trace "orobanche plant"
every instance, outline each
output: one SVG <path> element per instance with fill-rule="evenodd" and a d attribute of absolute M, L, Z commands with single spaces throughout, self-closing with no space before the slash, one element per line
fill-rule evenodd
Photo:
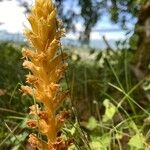
<path fill-rule="evenodd" d="M 30 107 L 30 111 L 29 115 L 31 116 L 27 123 L 28 126 L 35 129 L 35 133 L 30 134 L 28 140 L 33 148 L 48 150 L 67 150 L 70 144 L 69 140 L 62 140 L 60 132 L 60 128 L 69 115 L 68 111 L 62 111 L 58 113 L 58 109 L 60 105 L 64 100 L 68 94 L 68 91 L 63 91 L 60 86 L 59 81 L 62 77 L 67 67 L 67 65 L 64 60 L 67 58 L 67 55 L 58 51 L 61 47 L 60 38 L 64 35 L 64 31 L 62 22 L 57 19 L 57 11 L 54 5 L 51 0 L 36 0 L 34 5 L 31 10 L 31 12 L 28 17 L 28 20 L 31 25 L 31 29 L 26 29 L 25 34 L 27 38 L 31 44 L 30 49 L 26 48 L 23 48 L 22 53 L 25 59 L 22 67 L 29 69 L 30 73 L 26 76 L 26 80 L 27 86 L 21 86 L 21 90 L 24 95 L 30 95 L 34 98 L 36 103 Z"/>

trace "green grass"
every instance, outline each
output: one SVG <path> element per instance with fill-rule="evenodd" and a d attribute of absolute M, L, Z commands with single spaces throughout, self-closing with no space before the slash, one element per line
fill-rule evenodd
<path fill-rule="evenodd" d="M 73 139 L 74 143 L 70 149 L 75 150 L 124 150 L 128 149 L 135 150 L 150 150 L 149 141 L 150 143 L 149 132 L 150 122 L 149 115 L 149 102 L 146 95 L 149 90 L 149 79 L 146 77 L 140 81 L 137 80 L 130 66 L 134 53 L 128 49 L 124 49 L 117 51 L 103 51 L 91 49 L 87 49 L 67 47 L 63 49 L 68 52 L 70 57 L 69 62 L 69 68 L 64 80 L 62 80 L 62 84 L 63 88 L 70 88 L 70 97 L 71 101 L 70 104 L 64 104 L 64 106 L 71 109 L 72 115 L 69 121 L 67 121 L 61 131 L 65 134 L 65 138 Z M 31 130 L 27 128 L 25 123 L 28 116 L 27 114 L 29 106 L 33 104 L 34 100 L 29 97 L 22 97 L 21 93 L 19 92 L 20 84 L 24 83 L 24 80 L 26 72 L 22 69 L 21 48 L 23 46 L 7 43 L 0 43 L 0 50 L 1 53 L 0 58 L 0 89 L 6 93 L 0 97 L 0 121 L 1 125 L 0 132 L 0 149 L 24 150 L 27 144 L 27 138 Z"/>

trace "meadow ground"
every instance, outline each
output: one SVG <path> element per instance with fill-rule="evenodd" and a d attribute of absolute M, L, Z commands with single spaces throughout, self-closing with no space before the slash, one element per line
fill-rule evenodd
<path fill-rule="evenodd" d="M 146 76 L 140 80 L 136 78 L 133 65 L 134 51 L 123 47 L 120 49 L 114 51 L 110 49 L 102 50 L 98 49 L 67 46 L 62 49 L 67 52 L 69 56 L 68 60 L 69 68 L 65 75 L 65 78 L 61 82 L 63 89 L 69 89 L 70 95 L 67 101 L 62 105 L 60 109 L 70 109 L 71 113 L 70 120 L 66 122 L 61 132 L 65 133 L 66 137 L 72 139 L 74 142 L 70 149 L 75 150 L 107 150 L 105 149 L 114 150 L 129 150 L 127 149 L 136 150 L 150 150 L 150 135 L 149 126 L 150 128 L 149 99 L 150 81 L 149 76 Z M 0 149 L 22 150 L 30 148 L 26 140 L 31 129 L 27 128 L 26 123 L 28 116 L 29 106 L 35 103 L 32 98 L 28 96 L 23 97 L 19 90 L 21 85 L 25 82 L 25 75 L 29 71 L 22 69 L 22 61 L 21 48 L 25 45 L 20 45 L 6 42 L 0 44 L 0 121 L 1 125 L 0 130 Z M 37 132 L 35 129 L 33 132 Z"/>

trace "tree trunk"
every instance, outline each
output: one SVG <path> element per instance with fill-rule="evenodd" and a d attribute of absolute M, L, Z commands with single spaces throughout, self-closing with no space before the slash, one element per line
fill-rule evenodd
<path fill-rule="evenodd" d="M 79 41 L 80 39 L 81 43 L 86 45 L 89 46 L 90 38 L 91 29 L 88 29 L 86 26 L 84 33 L 83 31 L 80 35 Z"/>
<path fill-rule="evenodd" d="M 150 0 L 148 0 L 146 4 L 143 6 L 141 8 L 139 12 L 138 21 L 136 25 L 136 29 L 138 29 L 134 32 L 138 35 L 139 39 L 137 45 L 138 48 L 137 49 L 135 56 L 134 62 L 136 67 L 141 73 L 144 76 L 150 72 L 150 41 Z M 138 76 L 138 75 L 139 74 L 135 75 Z"/>

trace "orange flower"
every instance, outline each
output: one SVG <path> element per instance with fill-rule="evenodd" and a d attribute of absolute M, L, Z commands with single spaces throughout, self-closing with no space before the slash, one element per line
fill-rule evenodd
<path fill-rule="evenodd" d="M 22 54 L 25 59 L 23 65 L 23 67 L 30 70 L 30 73 L 26 77 L 26 82 L 30 86 L 21 86 L 21 90 L 24 95 L 28 94 L 34 97 L 36 101 L 42 103 L 41 108 L 39 108 L 37 104 L 30 106 L 30 114 L 33 118 L 27 121 L 27 125 L 32 128 L 35 128 L 41 133 L 47 137 L 47 141 L 43 141 L 37 138 L 36 135 L 31 134 L 29 137 L 29 141 L 34 148 L 41 149 L 42 145 L 44 145 L 45 150 L 53 150 L 68 149 L 67 141 L 65 141 L 57 134 L 60 128 L 64 122 L 68 117 L 68 113 L 64 112 L 58 113 L 58 108 L 68 95 L 68 91 L 62 91 L 59 82 L 68 66 L 64 61 L 67 59 L 67 54 L 58 52 L 58 50 L 61 46 L 60 42 L 60 38 L 64 35 L 65 31 L 64 31 L 62 22 L 57 19 L 57 11 L 51 0 L 35 0 L 35 5 L 31 10 L 31 12 L 28 17 L 28 20 L 31 25 L 31 29 L 26 29 L 25 34 L 31 45 L 31 48 L 23 48 Z"/>

